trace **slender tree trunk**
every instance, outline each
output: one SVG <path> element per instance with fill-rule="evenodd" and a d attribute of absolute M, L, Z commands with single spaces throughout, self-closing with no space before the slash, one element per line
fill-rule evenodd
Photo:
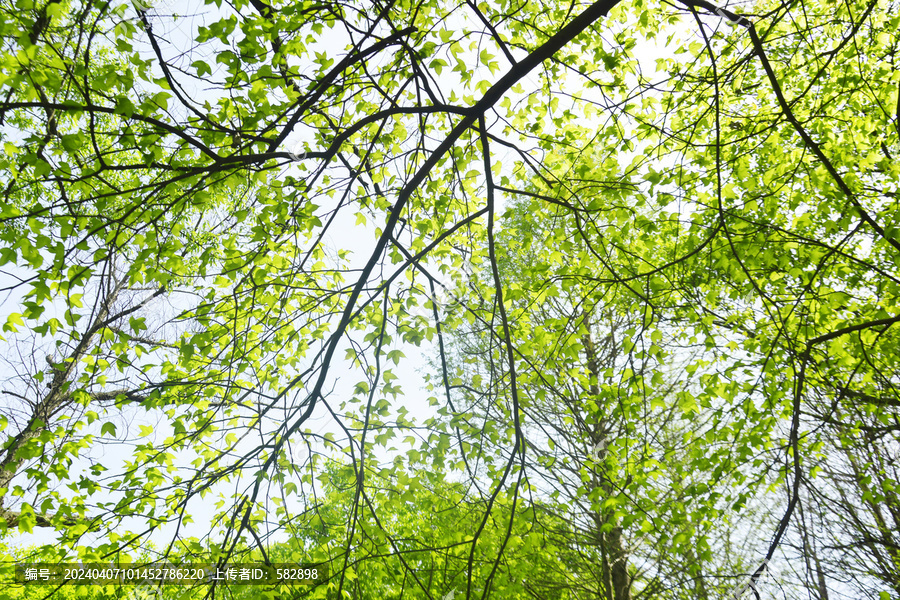
<path fill-rule="evenodd" d="M 602 563 L 603 582 L 608 600 L 631 600 L 631 581 L 628 572 L 627 554 L 622 544 L 622 528 L 617 526 L 605 533 L 603 526 L 608 523 L 607 517 L 601 513 L 594 513 L 593 518 L 596 528 L 595 537 L 599 542 L 603 559 Z M 592 335 L 589 315 L 585 313 L 583 319 L 587 331 L 582 339 L 587 361 L 587 366 L 592 378 L 589 390 L 594 397 L 599 396 L 599 389 L 596 383 L 600 376 L 600 365 Z M 601 421 L 591 437 L 593 447 L 598 449 L 596 456 L 602 461 L 606 453 L 605 446 L 608 442 L 606 435 L 607 424 Z M 609 480 L 601 476 L 595 472 L 594 485 L 602 490 L 604 497 L 608 497 L 614 492 Z"/>
<path fill-rule="evenodd" d="M 613 591 L 613 583 L 609 555 L 602 531 L 603 520 L 601 515 L 594 513 L 595 533 L 595 537 L 601 552 L 601 569 L 603 595 L 599 596 L 602 600 L 614 600 Z"/>
<path fill-rule="evenodd" d="M 803 506 L 803 502 L 797 502 L 800 530 L 803 546 L 803 552 L 808 572 L 815 571 L 816 577 L 817 596 L 819 600 L 829 600 L 825 576 L 813 543 L 811 543 L 809 533 L 809 526 L 807 525 L 806 516 Z"/>
<path fill-rule="evenodd" d="M 8 509 L 4 504 L 12 481 L 26 462 L 28 455 L 23 452 L 29 443 L 46 429 L 58 411 L 67 405 L 71 400 L 70 386 L 75 374 L 76 366 L 88 352 L 98 332 L 106 325 L 110 315 L 110 309 L 124 286 L 125 280 L 116 282 L 111 279 L 109 289 L 105 297 L 101 300 L 92 322 L 77 345 L 67 357 L 57 363 L 48 356 L 49 374 L 48 391 L 34 404 L 29 420 L 19 432 L 7 440 L 0 456 L 0 519 L 5 521 L 7 528 L 17 527 L 22 516 L 21 512 Z M 35 515 L 34 525 L 40 527 L 53 527 L 52 519 L 53 515 Z M 72 526 L 78 523 L 92 524 L 76 518 L 69 518 L 62 521 L 65 525 Z"/>
<path fill-rule="evenodd" d="M 610 551 L 613 594 L 615 600 L 631 600 L 631 581 L 627 571 L 627 556 L 622 544 L 622 529 L 619 527 L 614 527 L 607 535 L 607 545 Z"/>

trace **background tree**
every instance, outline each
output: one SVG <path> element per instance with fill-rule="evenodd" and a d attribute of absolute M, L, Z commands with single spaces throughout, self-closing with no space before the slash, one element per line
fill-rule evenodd
<path fill-rule="evenodd" d="M 722 504 L 738 500 L 735 475 L 713 472 L 721 463 L 709 459 L 723 405 L 710 403 L 716 390 L 703 387 L 714 381 L 703 367 L 710 354 L 678 343 L 677 323 L 651 322 L 643 310 L 635 315 L 634 290 L 595 285 L 594 279 L 604 271 L 603 262 L 590 254 L 591 241 L 605 224 L 581 223 L 570 208 L 583 200 L 570 190 L 588 187 L 594 206 L 620 203 L 618 191 L 603 189 L 601 180 L 569 179 L 556 190 L 556 198 L 532 189 L 530 198 L 513 204 L 505 216 L 503 229 L 497 236 L 496 264 L 503 275 L 503 288 L 511 291 L 507 309 L 516 356 L 515 370 L 526 448 L 525 469 L 538 494 L 573 525 L 572 535 L 563 545 L 581 550 L 576 556 L 578 583 L 567 572 L 559 585 L 569 585 L 572 597 L 626 598 L 646 594 L 669 597 L 707 597 L 717 588 L 734 586 L 726 581 L 705 581 L 704 569 L 724 570 L 724 546 L 709 541 L 733 529 Z M 447 350 L 434 365 L 433 385 L 455 409 L 439 421 L 452 442 L 455 427 L 476 444 L 462 444 L 456 455 L 473 468 L 503 454 L 504 440 L 489 433 L 509 420 L 510 372 L 504 365 L 502 345 L 494 338 L 498 307 L 484 291 L 490 273 L 471 276 L 437 318 L 458 324 L 445 338 Z M 646 238 L 650 232 L 638 228 L 633 235 Z M 640 240 L 628 240 L 629 247 L 642 248 Z M 470 326 L 460 314 L 472 315 Z"/>

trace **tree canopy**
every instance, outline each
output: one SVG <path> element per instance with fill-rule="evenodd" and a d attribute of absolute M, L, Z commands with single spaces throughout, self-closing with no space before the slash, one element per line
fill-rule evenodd
<path fill-rule="evenodd" d="M 42 531 L 48 542 L 3 552 L 7 560 L 247 562 L 285 556 L 329 567 L 322 586 L 265 590 L 268 597 L 590 599 L 770 597 L 900 597 L 900 439 L 900 68 L 900 10 L 891 0 L 747 0 L 720 6 L 703 0 L 499 1 L 381 0 L 362 2 L 230 0 L 163 2 L 0 0 L 0 186 L 0 288 L 3 292 L 0 424 L 0 537 Z M 132 591 L 28 588 L 22 594 L 124 596 Z M 210 585 L 166 593 L 188 598 L 251 594 Z"/>

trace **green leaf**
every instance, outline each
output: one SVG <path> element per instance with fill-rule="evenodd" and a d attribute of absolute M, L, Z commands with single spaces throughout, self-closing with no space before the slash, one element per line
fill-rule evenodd
<path fill-rule="evenodd" d="M 19 330 L 17 326 L 24 326 L 24 321 L 20 313 L 11 313 L 7 318 L 7 320 L 3 327 L 3 331 L 15 332 Z"/>
<path fill-rule="evenodd" d="M 125 116 L 127 118 L 131 118 L 137 109 L 128 97 L 122 96 L 116 98 L 116 102 L 114 110 L 115 113 Z"/>
<path fill-rule="evenodd" d="M 212 75 L 212 69 L 206 62 L 198 60 L 199 61 L 194 61 L 191 65 L 196 71 L 197 77 L 202 77 L 205 75 Z"/>

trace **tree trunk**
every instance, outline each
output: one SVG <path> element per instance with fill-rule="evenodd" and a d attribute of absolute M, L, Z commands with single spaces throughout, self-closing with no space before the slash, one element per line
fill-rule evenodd
<path fill-rule="evenodd" d="M 117 282 L 110 279 L 110 286 L 97 311 L 92 322 L 77 345 L 66 358 L 58 362 L 54 361 L 48 356 L 46 360 L 50 367 L 47 393 L 33 405 L 31 416 L 25 426 L 15 435 L 10 437 L 4 444 L 2 457 L 0 457 L 0 520 L 5 521 L 8 528 L 18 526 L 22 516 L 19 511 L 10 510 L 3 505 L 12 481 L 19 472 L 28 457 L 21 452 L 32 440 L 46 430 L 53 417 L 71 401 L 70 385 L 75 375 L 76 366 L 88 352 L 93 341 L 99 331 L 114 319 L 110 319 L 111 308 L 125 284 L 125 279 Z M 36 515 L 34 526 L 42 527 L 53 527 L 51 520 L 53 515 Z M 92 525 L 77 518 L 67 519 L 63 523 L 70 526 L 80 523 Z"/>
<path fill-rule="evenodd" d="M 614 526 L 610 531 L 605 532 L 603 526 L 608 523 L 607 515 L 595 512 L 593 520 L 596 526 L 595 539 L 599 541 L 603 562 L 602 567 L 603 579 L 607 600 L 630 600 L 631 580 L 628 573 L 627 554 L 622 544 L 622 527 Z M 583 317 L 587 332 L 582 339 L 588 367 L 592 380 L 589 390 L 594 397 L 599 396 L 599 389 L 596 383 L 600 376 L 600 367 L 596 349 L 592 336 L 589 316 L 586 312 Z M 606 438 L 606 425 L 600 422 L 591 437 L 592 449 L 597 448 L 596 457 L 601 463 L 606 454 L 605 445 L 609 442 Z M 608 478 L 604 478 L 595 472 L 594 485 L 602 490 L 604 497 L 608 497 L 614 492 Z"/>

